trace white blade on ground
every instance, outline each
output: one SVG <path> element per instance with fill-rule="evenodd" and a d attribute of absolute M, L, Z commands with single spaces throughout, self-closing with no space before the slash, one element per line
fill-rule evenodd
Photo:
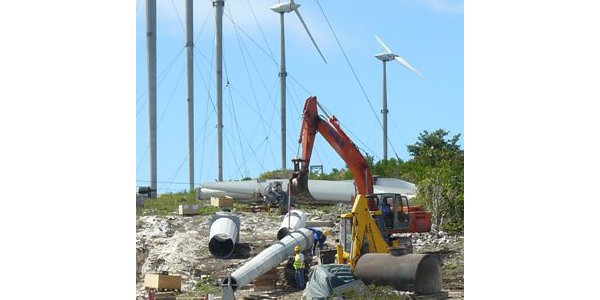
<path fill-rule="evenodd" d="M 380 44 L 388 53 L 392 53 L 392 52 L 384 43 L 376 34 L 375 37 Z"/>
<path fill-rule="evenodd" d="M 396 55 L 395 60 L 399 62 L 399 63 L 403 65 L 416 74 L 421 77 L 424 78 L 424 76 L 408 63 L 405 59 L 401 57 Z"/>
<path fill-rule="evenodd" d="M 294 9 L 294 10 L 301 22 L 306 31 L 310 38 L 313 44 L 317 50 L 324 61 L 326 63 L 327 63 L 324 57 L 316 43 L 311 34 L 299 12 L 297 9 Z"/>

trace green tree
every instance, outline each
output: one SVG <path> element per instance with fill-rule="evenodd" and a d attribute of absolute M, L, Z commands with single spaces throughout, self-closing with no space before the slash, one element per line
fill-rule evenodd
<path fill-rule="evenodd" d="M 446 136 L 450 133 L 442 129 L 439 129 L 433 132 L 423 131 L 418 138 L 418 141 L 413 145 L 408 145 L 407 147 L 409 152 L 416 162 L 424 164 L 427 166 L 434 167 L 444 164 L 449 160 L 451 160 L 455 158 L 457 154 L 461 154 L 464 152 L 460 149 L 460 145 L 457 144 L 460 138 L 460 134 L 455 135 L 447 141 Z"/>
<path fill-rule="evenodd" d="M 455 135 L 451 138 L 447 139 L 449 132 L 441 129 L 432 132 L 424 131 L 420 135 L 416 143 L 408 146 L 408 151 L 413 157 L 410 176 L 417 184 L 418 191 L 416 200 L 432 213 L 433 221 L 438 227 L 448 231 L 459 231 L 463 230 L 464 214 L 464 152 L 458 144 L 460 134 Z"/>

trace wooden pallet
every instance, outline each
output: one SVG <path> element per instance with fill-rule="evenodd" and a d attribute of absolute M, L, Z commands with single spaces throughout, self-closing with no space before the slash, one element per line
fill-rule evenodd
<path fill-rule="evenodd" d="M 151 300 L 176 300 L 176 293 L 174 292 L 156 292 L 153 290 L 149 290 L 148 293 L 148 299 Z"/>
<path fill-rule="evenodd" d="M 229 207 L 229 208 L 233 207 L 234 200 L 233 197 L 228 196 L 214 197 L 215 196 L 211 197 L 210 202 L 211 205 L 217 207 Z"/>
<path fill-rule="evenodd" d="M 178 274 L 170 274 L 146 273 L 144 281 L 144 285 L 146 288 L 151 289 L 158 291 L 181 291 L 181 276 Z"/>
<path fill-rule="evenodd" d="M 199 213 L 199 205 L 192 205 L 182 204 L 184 205 L 179 205 L 179 211 L 178 209 L 179 215 L 185 216 L 189 216 L 198 215 Z"/>

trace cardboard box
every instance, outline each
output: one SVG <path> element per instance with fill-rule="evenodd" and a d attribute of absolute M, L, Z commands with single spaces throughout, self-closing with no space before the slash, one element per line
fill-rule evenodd
<path fill-rule="evenodd" d="M 146 273 L 144 281 L 144 287 L 159 290 L 181 290 L 181 276 L 178 274 L 172 274 L 166 275 L 154 273 Z"/>
<path fill-rule="evenodd" d="M 211 197 L 211 204 L 212 206 L 221 207 L 233 207 L 233 198 L 229 196 L 226 196 L 222 197 Z"/>
<path fill-rule="evenodd" d="M 179 215 L 194 215 L 198 214 L 199 206 L 200 205 L 190 205 L 184 204 L 186 205 L 179 205 Z"/>

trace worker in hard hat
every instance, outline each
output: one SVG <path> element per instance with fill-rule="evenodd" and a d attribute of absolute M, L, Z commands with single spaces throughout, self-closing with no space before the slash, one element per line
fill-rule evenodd
<path fill-rule="evenodd" d="M 295 275 L 296 287 L 303 289 L 305 288 L 305 270 L 304 255 L 301 253 L 300 248 L 297 244 L 294 248 L 295 253 L 294 261 L 293 265 L 295 270 Z"/>
<path fill-rule="evenodd" d="M 321 231 L 320 229 L 314 228 L 307 228 L 313 232 L 313 238 L 314 242 L 313 243 L 312 253 L 313 257 L 316 254 L 317 244 L 319 245 L 319 250 L 323 250 L 324 244 L 329 234 L 329 230 L 325 230 Z"/>

